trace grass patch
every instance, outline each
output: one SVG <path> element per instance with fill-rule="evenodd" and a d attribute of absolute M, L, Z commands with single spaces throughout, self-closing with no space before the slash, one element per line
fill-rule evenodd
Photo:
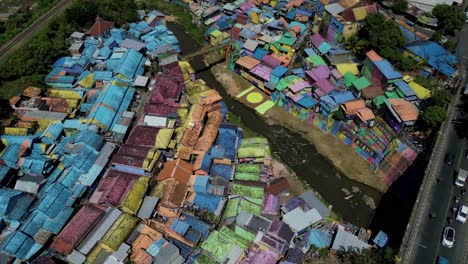
<path fill-rule="evenodd" d="M 189 9 L 185 7 L 178 5 L 172 4 L 159 0 L 150 0 L 143 3 L 141 3 L 142 7 L 149 9 L 156 9 L 161 12 L 177 17 L 176 22 L 184 27 L 185 31 L 196 41 L 200 44 L 205 44 L 204 33 L 204 29 L 198 27 L 193 24 L 192 19 L 192 15 Z"/>

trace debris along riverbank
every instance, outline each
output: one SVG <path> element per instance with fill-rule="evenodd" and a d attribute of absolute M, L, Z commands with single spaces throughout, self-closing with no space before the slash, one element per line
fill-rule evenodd
<path fill-rule="evenodd" d="M 338 140 L 330 135 L 324 134 L 316 127 L 312 125 L 295 118 L 291 118 L 289 114 L 276 105 L 263 116 L 270 125 L 280 125 L 300 134 L 316 147 L 318 152 L 330 161 L 340 173 L 349 178 L 367 185 L 381 192 L 387 191 L 387 186 L 383 180 L 372 173 L 369 168 L 369 163 L 360 157 L 350 147 L 343 144 Z M 226 64 L 219 64 L 212 67 L 211 70 L 216 79 L 223 85 L 230 96 L 234 97 L 241 92 L 251 86 L 249 82 L 229 69 Z"/>

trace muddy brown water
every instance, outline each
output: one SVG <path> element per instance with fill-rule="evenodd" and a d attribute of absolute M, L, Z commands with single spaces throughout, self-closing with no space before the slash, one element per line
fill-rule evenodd
<path fill-rule="evenodd" d="M 320 154 L 312 144 L 300 135 L 280 126 L 274 125 L 269 125 L 251 109 L 229 96 L 221 85 L 204 65 L 201 58 L 194 58 L 190 62 L 195 69 L 204 69 L 197 73 L 197 78 L 203 79 L 207 84 L 218 91 L 223 97 L 226 104 L 231 112 L 240 117 L 245 126 L 267 138 L 271 146 L 273 154 L 295 172 L 298 177 L 308 183 L 314 190 L 318 191 L 325 201 L 333 206 L 333 210 L 339 214 L 344 220 L 358 226 L 368 228 L 371 224 L 375 211 L 365 204 L 362 196 L 366 195 L 372 198 L 378 207 L 382 194 L 376 190 L 368 186 L 352 180 L 340 175 L 333 165 Z M 183 54 L 188 54 L 200 49 L 200 46 L 195 43 L 179 24 L 172 23 L 168 23 L 168 27 L 178 37 Z M 344 188 L 351 192 L 353 186 L 359 188 L 360 191 L 347 200 L 345 199 L 348 195 L 341 190 Z"/>

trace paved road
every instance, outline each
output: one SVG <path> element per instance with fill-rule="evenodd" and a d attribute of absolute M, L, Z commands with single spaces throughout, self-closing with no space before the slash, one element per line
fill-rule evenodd
<path fill-rule="evenodd" d="M 450 264 L 468 263 L 468 223 L 462 224 L 456 221 L 448 224 L 447 219 L 450 215 L 453 219 L 452 208 L 468 201 L 468 193 L 463 197 L 459 203 L 455 204 L 454 197 L 460 193 L 460 189 L 453 184 L 455 176 L 459 168 L 468 169 L 468 160 L 464 158 L 464 153 L 467 147 L 467 142 L 457 136 L 452 123 L 448 123 L 442 135 L 441 142 L 437 152 L 433 155 L 433 162 L 429 176 L 430 183 L 426 191 L 429 192 L 427 202 L 421 202 L 420 207 L 420 217 L 416 221 L 415 225 L 419 226 L 414 233 L 412 239 L 413 243 L 409 243 L 408 250 L 410 257 L 404 259 L 403 263 L 435 263 L 438 256 L 442 256 L 448 259 Z M 462 83 L 466 83 L 467 75 L 466 69 L 468 64 L 468 24 L 465 24 L 463 30 L 459 32 L 458 36 L 457 56 L 461 63 L 460 73 L 465 81 Z M 456 232 L 454 246 L 450 249 L 441 245 L 442 234 L 444 227 L 449 225 L 453 227 Z M 444 165 L 443 158 L 448 151 L 456 155 L 456 163 L 452 166 Z M 461 114 L 454 110 L 449 115 L 448 120 L 451 120 Z M 428 215 L 434 211 L 437 215 L 436 219 L 430 221 Z M 458 92 L 453 105 L 460 104 L 460 93 Z M 439 184 L 433 179 L 437 177 L 442 180 Z M 468 1 L 465 1 L 465 6 L 468 5 Z"/>
<path fill-rule="evenodd" d="M 10 53 L 23 44 L 36 33 L 38 29 L 42 26 L 47 24 L 50 20 L 52 18 L 56 16 L 62 12 L 73 0 L 62 0 L 50 9 L 44 14 L 31 24 L 30 26 L 19 33 L 9 41 L 0 47 L 0 62 L 4 60 Z"/>

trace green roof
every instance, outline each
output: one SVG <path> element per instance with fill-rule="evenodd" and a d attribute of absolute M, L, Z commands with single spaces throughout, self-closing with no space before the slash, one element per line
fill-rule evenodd
<path fill-rule="evenodd" d="M 244 198 L 240 197 L 236 197 L 236 198 L 229 199 L 226 206 L 223 217 L 224 219 L 237 216 L 241 211 L 244 211 L 260 215 L 261 214 L 262 206 L 259 204 L 254 203 Z"/>
<path fill-rule="evenodd" d="M 217 262 L 212 259 L 203 252 L 195 259 L 195 264 L 217 264 Z"/>
<path fill-rule="evenodd" d="M 352 83 L 358 79 L 355 75 L 350 72 L 347 72 L 343 75 L 344 79 L 345 86 L 349 88 L 352 84 Z"/>
<path fill-rule="evenodd" d="M 215 231 L 211 232 L 207 239 L 201 244 L 201 248 L 215 257 L 221 262 L 225 260 L 227 255 L 231 250 L 233 246 L 234 243 L 218 232 L 219 231 L 213 230 Z"/>
<path fill-rule="evenodd" d="M 292 36 L 290 32 L 286 32 L 278 41 L 279 43 L 284 44 L 286 45 L 291 46 L 296 42 L 296 37 Z"/>
<path fill-rule="evenodd" d="M 354 81 L 353 82 L 353 86 L 359 91 L 360 91 L 365 88 L 369 87 L 371 84 L 366 77 L 363 76 L 358 79 Z"/>
<path fill-rule="evenodd" d="M 234 230 L 236 233 L 237 234 L 247 240 L 253 242 L 255 239 L 256 235 L 239 226 L 235 225 Z"/>
<path fill-rule="evenodd" d="M 387 98 L 386 97 L 382 95 L 382 96 L 375 97 L 373 100 L 373 102 L 378 108 L 387 101 Z"/>
<path fill-rule="evenodd" d="M 259 173 L 241 172 L 236 172 L 234 178 L 237 180 L 246 180 L 255 181 L 259 181 L 260 179 Z"/>
<path fill-rule="evenodd" d="M 236 173 L 238 172 L 255 173 L 259 174 L 261 172 L 261 168 L 260 165 L 256 164 L 240 164 L 236 166 Z"/>
<path fill-rule="evenodd" d="M 232 229 L 225 226 L 223 226 L 219 231 L 220 235 L 221 234 L 231 241 L 235 244 L 244 249 L 246 249 L 248 248 L 249 240 L 238 234 L 233 230 Z"/>
<path fill-rule="evenodd" d="M 324 60 L 321 56 L 317 55 L 314 55 L 307 57 L 306 60 L 311 63 L 312 63 L 313 66 L 316 67 L 320 65 L 324 65 L 327 66 L 326 62 Z"/>
<path fill-rule="evenodd" d="M 385 91 L 385 96 L 390 99 L 395 99 L 402 98 L 398 95 L 399 94 L 393 91 L 387 91 L 386 93 Z"/>
<path fill-rule="evenodd" d="M 243 196 L 255 198 L 259 199 L 263 199 L 264 195 L 264 189 L 263 187 L 259 187 L 249 186 L 238 184 L 233 184 L 231 188 L 231 193 L 236 194 Z"/>

